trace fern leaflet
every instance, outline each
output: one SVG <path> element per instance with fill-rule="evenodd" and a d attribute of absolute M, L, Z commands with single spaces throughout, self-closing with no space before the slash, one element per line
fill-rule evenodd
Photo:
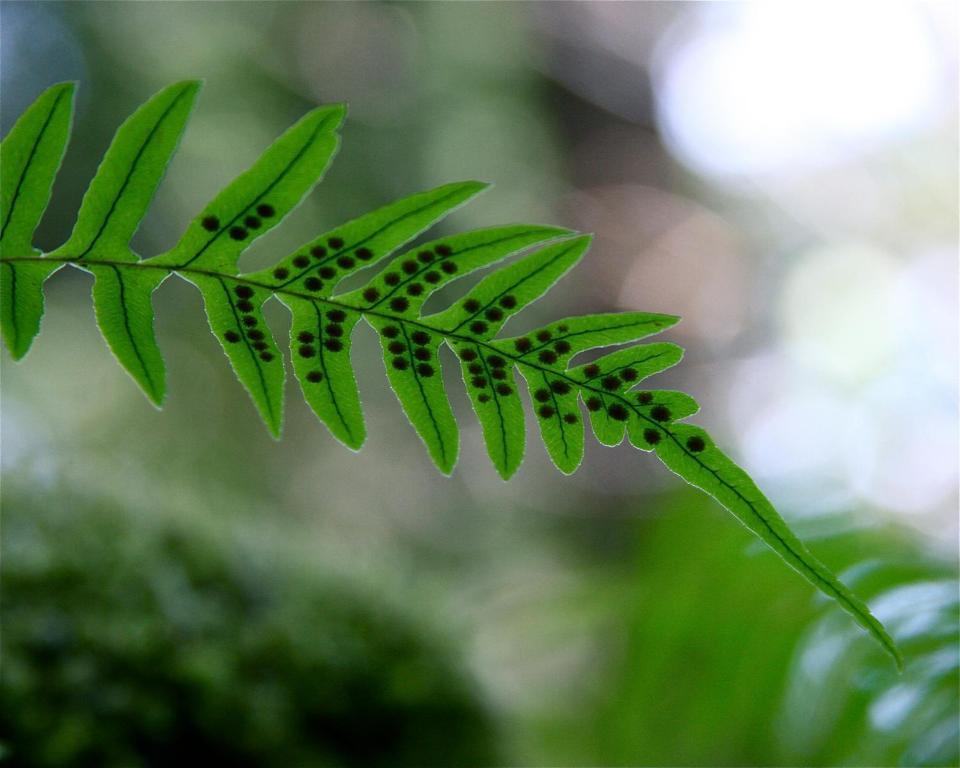
<path fill-rule="evenodd" d="M 625 437 L 637 448 L 655 453 L 668 468 L 718 501 L 804 577 L 848 611 L 901 664 L 900 650 L 866 606 L 808 551 L 745 472 L 718 449 L 704 429 L 681 422 L 699 409 L 694 399 L 684 393 L 641 388 L 647 378 L 681 361 L 682 349 L 670 343 L 634 344 L 572 368 L 572 358 L 584 351 L 638 341 L 672 326 L 678 317 L 637 312 L 569 317 L 515 338 L 498 337 L 506 321 L 547 292 L 587 251 L 591 238 L 557 227 L 516 225 L 483 229 L 442 238 L 399 253 L 401 247 L 486 188 L 476 181 L 449 184 L 399 200 L 316 237 L 263 271 L 240 273 L 237 260 L 252 241 L 278 224 L 319 181 L 337 150 L 345 107 L 337 105 L 315 108 L 274 142 L 253 165 L 212 199 L 169 252 L 142 260 L 129 246 L 183 132 L 200 84 L 192 81 L 170 85 L 144 104 L 120 127 L 84 197 L 73 233 L 64 245 L 45 255 L 33 248 L 32 236 L 45 208 L 69 136 L 74 84 L 53 85 L 23 114 L 0 146 L 0 325 L 13 359 L 22 359 L 39 330 L 45 279 L 67 264 L 93 273 L 96 320 L 115 357 L 157 407 L 165 394 L 163 359 L 153 332 L 152 293 L 174 272 L 201 290 L 210 327 L 270 431 L 279 438 L 282 426 L 285 368 L 280 346 L 262 317 L 263 303 L 275 297 L 289 308 L 293 319 L 289 341 L 294 371 L 308 404 L 337 440 L 357 451 L 366 433 L 349 351 L 352 331 L 362 319 L 380 335 L 388 379 L 402 407 L 439 469 L 448 475 L 457 463 L 459 431 L 440 376 L 439 350 L 445 344 L 454 350 L 493 465 L 505 480 L 518 469 L 525 451 L 525 422 L 516 373 L 527 385 L 542 439 L 553 462 L 564 474 L 577 470 L 584 452 L 584 404 L 593 433 L 603 445 L 618 445 Z M 423 302 L 445 284 L 524 251 L 525 256 L 489 274 L 443 312 L 422 315 Z M 376 264 L 384 267 L 354 291 L 336 292 L 342 279 Z"/>

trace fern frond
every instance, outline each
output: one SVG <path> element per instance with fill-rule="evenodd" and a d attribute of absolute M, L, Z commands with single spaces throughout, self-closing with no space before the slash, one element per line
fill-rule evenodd
<path fill-rule="evenodd" d="M 680 362 L 683 350 L 671 343 L 633 344 L 581 365 L 570 364 L 582 351 L 640 341 L 675 324 L 676 316 L 633 312 L 565 318 L 520 336 L 497 338 L 507 320 L 546 293 L 587 251 L 591 238 L 560 228 L 519 224 L 451 235 L 398 254 L 397 250 L 486 187 L 474 181 L 450 184 L 407 197 L 317 236 L 265 270 L 240 274 L 237 260 L 252 241 L 278 224 L 319 181 L 336 152 L 345 108 L 339 104 L 314 109 L 274 142 L 249 169 L 213 198 L 170 251 L 143 261 L 128 245 L 147 209 L 186 124 L 200 84 L 190 81 L 164 88 L 122 124 L 85 196 L 72 235 L 62 247 L 43 255 L 32 246 L 32 235 L 47 203 L 71 125 L 73 84 L 49 88 L 23 115 L 0 146 L 0 326 L 13 358 L 22 358 L 39 330 L 45 280 L 66 263 L 95 274 L 94 302 L 98 324 L 114 355 L 156 406 L 165 392 L 163 360 L 153 333 L 152 292 L 173 273 L 194 284 L 202 293 L 210 326 L 272 435 L 280 435 L 283 415 L 284 357 L 262 314 L 263 303 L 275 297 L 289 309 L 293 319 L 289 340 L 294 370 L 307 403 L 336 439 L 356 451 L 367 435 L 350 357 L 351 332 L 362 319 L 379 332 L 388 379 L 406 414 L 440 471 L 452 473 L 459 451 L 458 428 L 442 380 L 439 355 L 442 344 L 454 350 L 492 462 L 505 480 L 519 468 L 525 449 L 525 419 L 516 373 L 526 382 L 544 445 L 557 467 L 567 474 L 578 468 L 584 452 L 584 405 L 594 434 L 605 445 L 618 445 L 625 437 L 640 450 L 654 452 L 669 469 L 712 496 L 810 582 L 839 603 L 901 663 L 899 650 L 868 608 L 804 547 L 746 473 L 719 450 L 704 430 L 681 422 L 698 411 L 697 401 L 685 393 L 641 388 L 647 378 Z M 424 315 L 421 308 L 433 293 L 454 280 L 526 250 L 528 255 L 493 271 L 442 312 Z M 336 293 L 340 280 L 374 265 L 383 267 L 356 290 Z"/>

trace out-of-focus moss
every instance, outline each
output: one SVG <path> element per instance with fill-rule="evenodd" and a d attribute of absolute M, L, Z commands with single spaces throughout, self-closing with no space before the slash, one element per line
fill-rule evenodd
<path fill-rule="evenodd" d="M 372 600 L 288 557 L 273 544 L 234 546 L 196 526 L 60 494 L 21 494 L 8 483 L 4 489 L 3 584 L 3 684 L 0 694 L 1 739 L 13 764 L 25 766 L 169 766 L 186 759 L 205 765 L 256 766 L 489 764 L 495 761 L 493 726 L 484 708 L 439 643 Z"/>

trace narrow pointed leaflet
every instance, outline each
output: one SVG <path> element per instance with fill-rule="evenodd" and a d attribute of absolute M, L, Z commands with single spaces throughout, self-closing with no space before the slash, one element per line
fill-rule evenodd
<path fill-rule="evenodd" d="M 0 146 L 0 260 L 0 330 L 13 359 L 19 360 L 26 354 L 39 330 L 44 306 L 42 283 L 62 265 L 33 258 L 40 254 L 33 246 L 34 232 L 48 204 L 54 180 L 67 145 L 73 109 L 75 83 L 62 83 L 47 89 L 20 117 Z"/>

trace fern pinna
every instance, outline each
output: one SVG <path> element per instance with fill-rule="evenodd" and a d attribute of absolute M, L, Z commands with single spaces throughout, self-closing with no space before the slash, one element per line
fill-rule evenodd
<path fill-rule="evenodd" d="M 679 362 L 683 351 L 671 342 L 627 346 L 586 364 L 570 365 L 581 351 L 638 341 L 674 325 L 678 317 L 645 313 L 600 314 L 562 319 L 519 337 L 498 336 L 508 319 L 540 297 L 585 254 L 591 238 L 557 227 L 517 225 L 477 230 L 432 241 L 390 258 L 398 249 L 486 187 L 474 181 L 451 184 L 408 197 L 324 233 L 264 270 L 240 274 L 237 259 L 252 241 L 277 225 L 318 182 L 337 150 L 344 105 L 315 108 L 273 143 L 252 167 L 225 188 L 197 215 L 173 250 L 142 260 L 129 246 L 181 136 L 200 86 L 194 81 L 173 84 L 158 93 L 121 125 L 84 198 L 69 241 L 48 254 L 33 248 L 32 237 L 47 202 L 70 132 L 74 83 L 53 85 L 23 114 L 0 146 L 2 198 L 0 240 L 0 314 L 3 336 L 14 359 L 23 358 L 40 327 L 44 281 L 67 263 L 94 274 L 93 298 L 98 324 L 114 355 L 156 406 L 165 395 L 164 363 L 153 332 L 152 291 L 174 273 L 200 288 L 211 328 L 272 434 L 280 436 L 285 368 L 279 345 L 263 319 L 262 306 L 274 296 L 292 312 L 291 348 L 294 371 L 310 407 L 338 440 L 355 450 L 365 441 L 365 427 L 350 358 L 351 332 L 362 318 L 380 334 L 388 380 L 439 470 L 450 474 L 458 456 L 458 430 L 440 375 L 438 352 L 443 343 L 455 352 L 493 464 L 505 480 L 515 472 L 524 456 L 525 420 L 515 372 L 526 382 L 542 438 L 555 465 L 567 474 L 579 467 L 584 447 L 583 403 L 595 435 L 603 445 L 616 445 L 626 437 L 637 449 L 655 453 L 670 470 L 714 497 L 816 587 L 837 601 L 901 663 L 899 651 L 879 621 L 798 539 L 745 472 L 722 453 L 703 429 L 681 422 L 699 409 L 693 398 L 681 392 L 642 389 L 645 379 Z M 491 273 L 445 311 L 424 316 L 420 311 L 430 294 L 451 281 L 529 249 L 529 254 Z M 361 287 L 347 293 L 334 293 L 342 278 L 378 264 L 386 265 Z"/>

